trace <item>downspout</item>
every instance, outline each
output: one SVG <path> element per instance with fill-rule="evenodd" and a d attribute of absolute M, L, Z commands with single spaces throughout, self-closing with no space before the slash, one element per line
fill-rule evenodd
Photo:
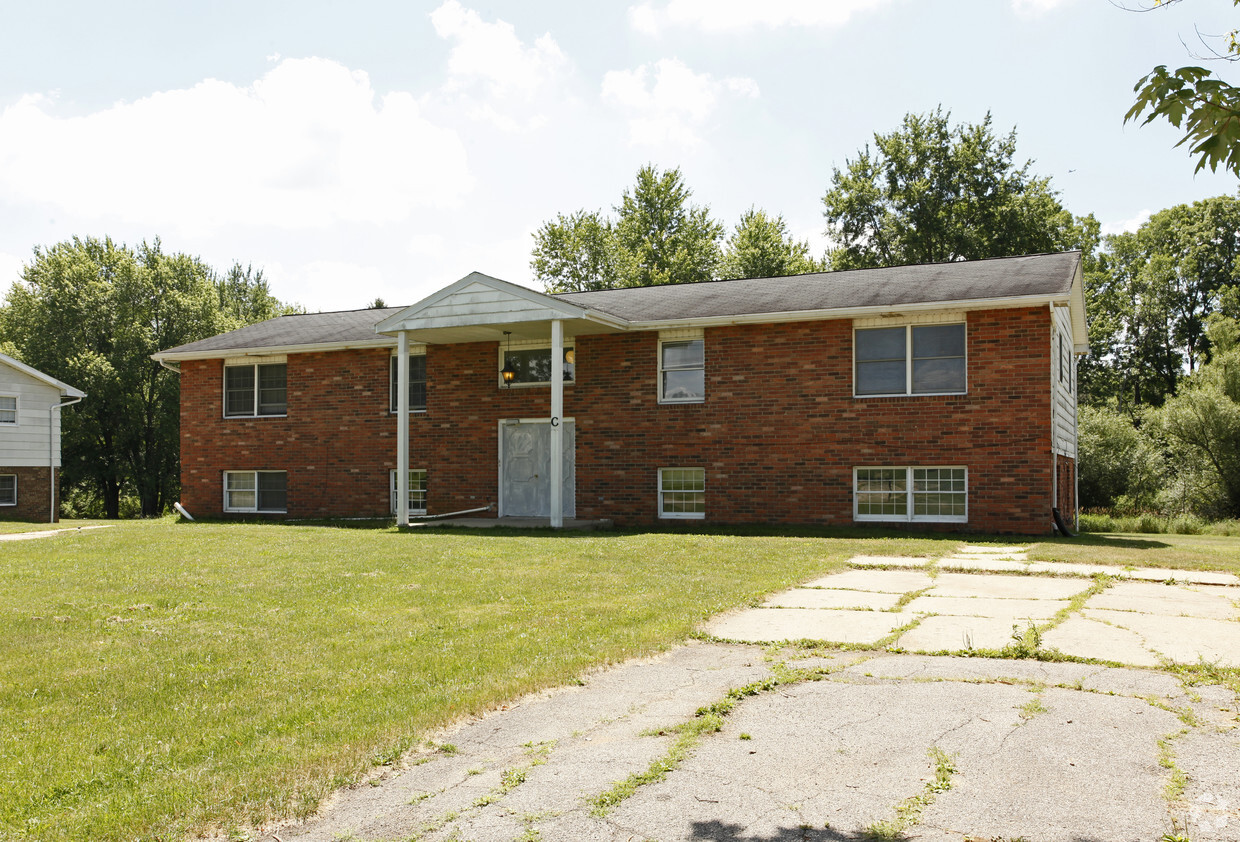
<path fill-rule="evenodd" d="M 49 494 L 50 498 L 49 509 L 49 523 L 54 523 L 58 521 L 56 486 L 55 457 L 55 412 L 61 408 L 79 403 L 83 398 L 78 397 L 70 400 L 56 403 L 49 406 Z"/>
<path fill-rule="evenodd" d="M 1055 308 L 1053 303 L 1048 305 L 1051 329 L 1049 355 L 1051 359 L 1051 368 L 1049 374 L 1051 388 L 1050 395 L 1050 439 L 1052 455 L 1052 495 L 1051 504 L 1052 516 L 1058 507 L 1058 483 L 1056 437 L 1056 413 L 1058 382 L 1055 377 L 1056 369 L 1056 364 L 1060 362 L 1055 342 L 1056 331 Z"/>

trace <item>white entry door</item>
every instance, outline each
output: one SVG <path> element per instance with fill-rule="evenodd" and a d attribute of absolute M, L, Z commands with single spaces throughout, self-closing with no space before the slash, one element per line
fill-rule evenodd
<path fill-rule="evenodd" d="M 551 426 L 549 421 L 503 421 L 501 425 L 500 459 L 501 505 L 501 516 L 530 517 L 550 517 L 550 454 Z M 575 424 L 571 421 L 565 421 L 563 430 L 563 517 L 575 517 Z"/>

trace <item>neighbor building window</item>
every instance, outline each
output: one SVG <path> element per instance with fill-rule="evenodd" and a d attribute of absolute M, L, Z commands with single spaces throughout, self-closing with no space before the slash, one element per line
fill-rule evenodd
<path fill-rule="evenodd" d="M 17 411 L 17 397 L 9 395 L 0 395 L 0 425 L 16 425 L 18 420 Z"/>
<path fill-rule="evenodd" d="M 967 469 L 962 467 L 859 467 L 854 469 L 854 518 L 859 521 L 892 521 L 967 522 Z"/>
<path fill-rule="evenodd" d="M 550 384 L 552 372 L 550 347 L 506 347 L 501 343 L 499 357 L 499 367 L 497 375 L 500 386 L 538 386 Z M 572 383 L 575 377 L 575 347 L 566 344 L 563 351 L 563 382 Z M 510 384 L 505 384 L 501 373 L 505 367 L 510 367 L 516 373 Z"/>
<path fill-rule="evenodd" d="M 226 471 L 224 475 L 224 511 L 232 512 L 283 513 L 287 511 L 287 473 L 283 471 Z"/>
<path fill-rule="evenodd" d="M 660 403 L 686 403 L 703 402 L 705 398 L 705 367 L 703 338 L 690 340 L 661 341 L 659 352 Z"/>
<path fill-rule="evenodd" d="M 268 364 L 228 365 L 224 367 L 225 417 L 276 416 L 285 415 L 287 408 L 287 367 L 285 363 Z"/>
<path fill-rule="evenodd" d="M 409 410 L 415 412 L 426 412 L 426 356 L 423 354 L 411 355 L 409 357 Z M 390 412 L 398 412 L 398 358 L 394 356 L 390 360 Z"/>
<path fill-rule="evenodd" d="M 14 474 L 0 474 L 0 506 L 15 506 L 17 503 L 17 476 Z"/>
<path fill-rule="evenodd" d="M 673 519 L 705 519 L 705 472 L 703 468 L 661 468 L 659 472 L 659 517 Z"/>
<path fill-rule="evenodd" d="M 965 324 L 935 324 L 931 325 L 910 325 L 886 328 L 863 328 L 855 330 L 855 395 L 860 396 L 883 396 L 917 394 L 957 394 L 966 392 Z"/>
<path fill-rule="evenodd" d="M 409 513 L 421 515 L 426 514 L 427 506 L 427 471 L 423 469 L 411 469 L 408 474 L 409 478 Z M 396 515 L 398 494 L 397 483 L 397 473 L 394 469 L 390 471 L 391 512 Z"/>

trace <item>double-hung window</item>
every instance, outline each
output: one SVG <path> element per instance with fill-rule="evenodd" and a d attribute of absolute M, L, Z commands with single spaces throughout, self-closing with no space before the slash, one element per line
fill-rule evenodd
<path fill-rule="evenodd" d="M 422 354 L 410 354 L 409 359 L 409 410 L 415 412 L 425 412 L 427 405 L 426 372 L 426 356 Z M 398 411 L 398 357 L 392 356 L 390 360 L 390 411 L 394 413 Z"/>
<path fill-rule="evenodd" d="M 17 397 L 13 395 L 0 395 L 0 425 L 15 426 L 17 425 L 18 416 Z"/>
<path fill-rule="evenodd" d="M 408 474 L 409 478 L 409 513 L 421 515 L 426 514 L 427 506 L 427 471 L 423 469 L 411 469 Z M 398 501 L 397 474 L 396 470 L 390 470 L 390 483 L 391 513 L 396 514 Z"/>
<path fill-rule="evenodd" d="M 705 399 L 705 368 L 704 341 L 701 337 L 688 339 L 661 340 L 659 350 L 659 378 L 660 386 L 659 399 L 661 403 L 702 403 Z"/>
<path fill-rule="evenodd" d="M 861 521 L 967 522 L 967 469 L 963 467 L 885 467 L 858 467 L 854 469 L 854 520 Z"/>
<path fill-rule="evenodd" d="M 659 472 L 659 517 L 670 519 L 705 519 L 705 470 L 701 468 L 661 468 Z"/>
<path fill-rule="evenodd" d="M 224 476 L 224 511 L 230 512 L 283 513 L 287 511 L 287 473 L 283 471 L 225 471 Z"/>
<path fill-rule="evenodd" d="M 0 506 L 15 506 L 17 503 L 17 478 L 16 474 L 0 474 Z"/>
<path fill-rule="evenodd" d="M 277 416 L 285 415 L 287 410 L 287 365 L 282 362 L 267 364 L 226 365 L 224 369 L 225 417 Z"/>
<path fill-rule="evenodd" d="M 855 395 L 860 396 L 880 396 L 934 394 L 960 394 L 966 392 L 966 333 L 964 323 L 954 324 L 907 325 L 897 327 L 859 328 L 855 330 Z"/>

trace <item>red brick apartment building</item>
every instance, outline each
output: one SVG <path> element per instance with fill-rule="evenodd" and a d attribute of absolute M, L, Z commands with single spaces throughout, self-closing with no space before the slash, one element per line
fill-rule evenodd
<path fill-rule="evenodd" d="M 1076 356 L 1088 350 L 1079 252 L 964 262 L 549 295 L 474 273 L 409 307 L 285 316 L 156 354 L 181 372 L 182 503 L 194 514 L 294 517 L 413 517 L 489 508 L 491 517 L 608 518 L 622 527 L 685 519 L 724 524 L 901 524 L 986 532 L 1044 534 L 1052 530 L 1052 508 L 1075 520 Z"/>

